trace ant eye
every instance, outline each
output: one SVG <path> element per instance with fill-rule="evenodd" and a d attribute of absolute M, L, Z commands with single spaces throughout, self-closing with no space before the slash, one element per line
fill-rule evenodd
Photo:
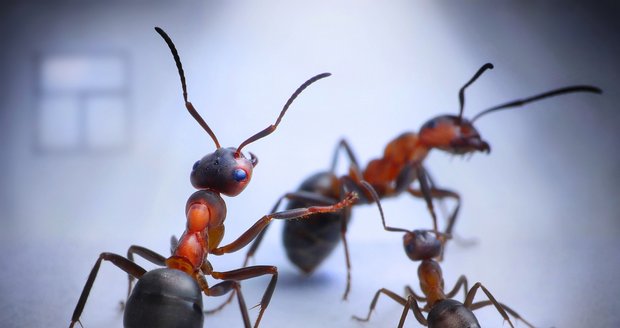
<path fill-rule="evenodd" d="M 200 162 L 201 161 L 196 161 L 193 166 L 192 169 L 192 170 L 196 170 L 196 169 L 198 166 Z"/>
<path fill-rule="evenodd" d="M 244 181 L 247 177 L 247 173 L 242 169 L 238 168 L 233 171 L 233 178 L 238 182 Z"/>

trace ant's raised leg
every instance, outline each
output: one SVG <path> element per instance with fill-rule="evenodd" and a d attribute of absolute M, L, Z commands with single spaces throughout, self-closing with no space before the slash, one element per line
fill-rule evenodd
<path fill-rule="evenodd" d="M 270 212 L 275 213 L 281 204 L 282 200 L 286 199 L 290 201 L 299 201 L 299 202 L 316 204 L 324 206 L 328 206 L 338 202 L 337 200 L 315 193 L 303 191 L 298 191 L 296 192 L 288 193 L 280 197 Z M 269 226 L 268 224 L 256 237 L 249 250 L 244 261 L 243 266 L 247 266 L 251 257 L 253 257 L 261 242 Z"/>
<path fill-rule="evenodd" d="M 105 260 L 110 262 L 125 272 L 137 278 L 139 278 L 147 271 L 135 263 L 117 254 L 104 252 L 100 254 L 100 255 L 91 271 L 78 301 L 71 319 L 70 328 L 74 326 L 76 322 L 79 322 L 79 318 L 82 313 L 88 297 L 97 275 L 102 261 Z"/>
<path fill-rule="evenodd" d="M 464 303 L 465 307 L 471 310 L 473 300 L 478 289 L 481 288 L 488 298 L 489 300 L 495 307 L 502 317 L 509 323 L 510 327 L 514 328 L 514 327 L 509 317 L 504 309 L 501 305 L 485 287 L 481 283 L 477 282 L 468 292 Z"/>
<path fill-rule="evenodd" d="M 268 274 L 272 276 L 260 302 L 257 306 L 260 307 L 259 313 L 255 323 L 254 328 L 258 327 L 264 313 L 271 300 L 277 281 L 278 274 L 276 266 L 253 266 L 225 272 L 212 272 L 212 276 L 217 279 L 222 279 L 238 281 L 257 277 Z M 246 314 L 247 316 L 247 309 Z"/>
<path fill-rule="evenodd" d="M 334 199 L 330 198 L 314 193 L 302 191 L 298 191 L 293 193 L 288 193 L 280 197 L 270 212 L 273 213 L 277 210 L 284 199 L 308 203 L 309 202 L 324 205 L 330 205 L 338 202 Z M 263 229 L 255 238 L 247 253 L 242 267 L 248 266 L 250 260 L 254 255 L 263 239 L 270 224 L 268 224 Z M 231 295 L 225 302 L 215 308 L 204 311 L 207 314 L 212 314 L 219 311 L 232 301 L 234 295 Z"/>
<path fill-rule="evenodd" d="M 150 262 L 159 266 L 165 266 L 165 262 L 166 258 L 163 256 L 153 251 L 146 248 L 139 246 L 131 245 L 127 252 L 127 257 L 130 261 L 134 262 L 134 254 L 138 255 Z M 128 283 L 127 298 L 129 298 L 131 291 L 134 279 L 136 278 L 130 274 L 128 274 Z"/>
<path fill-rule="evenodd" d="M 357 194 L 353 193 L 348 193 L 344 200 L 329 206 L 313 206 L 305 208 L 298 208 L 270 214 L 264 216 L 238 238 L 227 245 L 216 248 L 211 251 L 211 254 L 218 255 L 235 252 L 244 247 L 257 237 L 264 228 L 274 219 L 288 220 L 295 219 L 301 219 L 313 214 L 322 213 L 331 213 L 339 211 L 353 204 L 357 199 Z"/>
<path fill-rule="evenodd" d="M 522 321 L 524 323 L 531 328 L 534 328 L 534 326 L 523 318 L 515 311 L 506 305 L 502 303 L 499 303 L 504 310 L 518 320 Z M 490 301 L 480 301 L 482 302 L 478 302 L 471 304 L 470 308 L 472 311 L 486 306 L 494 304 Z"/>

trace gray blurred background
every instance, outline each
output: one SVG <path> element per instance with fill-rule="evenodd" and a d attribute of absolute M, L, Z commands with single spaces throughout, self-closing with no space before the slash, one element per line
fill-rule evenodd
<path fill-rule="evenodd" d="M 477 121 L 477 128 L 492 147 L 491 155 L 475 154 L 469 161 L 432 151 L 426 163 L 440 185 L 462 192 L 464 204 L 455 231 L 461 238 L 477 240 L 473 246 L 450 243 L 443 266 L 447 286 L 451 287 L 461 274 L 467 275 L 471 284 L 479 280 L 500 300 L 540 327 L 620 327 L 619 237 L 620 185 L 619 123 L 620 37 L 617 20 L 620 5 L 612 1 L 581 2 L 575 1 L 312 1 L 295 3 L 283 1 L 135 1 L 3 1 L 0 5 L 0 143 L 2 151 L 0 183 L 0 322 L 3 327 L 66 327 L 90 269 L 102 250 L 123 254 L 134 243 L 168 255 L 170 234 L 181 235 L 185 225 L 183 211 L 187 197 L 193 192 L 188 176 L 193 162 L 214 149 L 212 141 L 184 110 L 177 73 L 169 50 L 152 28 L 161 25 L 176 42 L 186 71 L 190 98 L 225 146 L 233 146 L 274 121 L 284 102 L 298 85 L 311 76 L 328 70 L 334 75 L 311 86 L 296 101 L 275 134 L 246 147 L 261 159 L 250 185 L 239 197 L 226 198 L 228 210 L 226 242 L 232 241 L 269 210 L 281 194 L 295 189 L 309 174 L 328 168 L 336 142 L 346 136 L 363 164 L 380 155 L 388 141 L 405 131 L 416 131 L 429 117 L 458 111 L 457 91 L 484 62 L 496 65 L 467 90 L 465 115 L 471 117 L 483 108 L 570 84 L 595 84 L 606 91 L 602 96 L 581 93 L 545 100 L 522 109 L 492 114 Z M 262 327 L 396 327 L 402 307 L 383 298 L 369 323 L 352 322 L 350 315 L 365 315 L 374 292 L 383 286 L 401 294 L 406 283 L 417 287 L 417 263 L 410 262 L 402 250 L 400 234 L 383 231 L 375 207 L 356 207 L 349 234 L 353 268 L 353 284 L 349 302 L 341 302 L 345 270 L 341 247 L 311 278 L 302 277 L 287 260 L 281 247 L 279 222 L 270 230 L 254 263 L 277 265 L 282 275 Z M 81 320 L 86 328 L 123 326 L 118 302 L 124 298 L 126 277 L 108 262 L 102 268 Z M 383 203 L 390 225 L 411 229 L 431 227 L 423 202 L 404 196 Z M 235 304 L 205 320 L 208 327 L 241 327 L 239 310 Z M 264 277 L 243 284 L 247 303 L 254 306 L 268 282 Z M 239 268 L 245 251 L 211 260 L 218 271 Z M 476 311 L 484 327 L 507 327 L 492 308 Z M 420 326 L 411 315 L 405 326 Z M 220 301 L 208 299 L 206 307 L 214 307 Z"/>

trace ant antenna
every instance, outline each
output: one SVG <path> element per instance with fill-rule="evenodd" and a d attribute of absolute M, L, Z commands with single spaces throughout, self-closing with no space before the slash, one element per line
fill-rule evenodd
<path fill-rule="evenodd" d="M 553 90 L 540 94 L 527 98 L 513 101 L 500 105 L 484 110 L 472 118 L 470 122 L 474 122 L 478 118 L 491 112 L 509 108 L 522 106 L 528 103 L 540 100 L 545 98 L 552 97 L 560 95 L 569 93 L 582 92 L 588 92 L 592 93 L 601 94 L 602 90 L 597 87 L 586 85 L 578 85 L 576 86 L 571 86 L 557 89 Z"/>
<path fill-rule="evenodd" d="M 208 125 L 195 109 L 191 102 L 188 101 L 186 83 L 183 69 L 178 52 L 173 42 L 169 36 L 159 27 L 155 27 L 156 32 L 162 37 L 169 47 L 171 51 L 175 61 L 177 67 L 181 82 L 183 92 L 183 96 L 187 110 L 192 116 L 212 138 L 215 144 L 216 148 L 221 148 L 218 140 L 214 133 Z"/>
<path fill-rule="evenodd" d="M 237 149 L 235 154 L 238 156 L 242 148 L 247 145 L 268 135 L 274 132 L 289 107 L 292 103 L 302 91 L 315 82 L 323 78 L 327 77 L 331 75 L 331 73 L 323 73 L 315 76 L 311 78 L 305 82 L 299 87 L 295 91 L 290 97 L 285 104 L 278 117 L 275 123 L 269 126 L 261 131 L 250 137 L 239 145 Z"/>
<path fill-rule="evenodd" d="M 491 63 L 487 63 L 482 66 L 468 82 L 460 89 L 459 94 L 460 109 L 458 118 L 460 122 L 462 118 L 463 113 L 464 109 L 464 93 L 465 89 L 480 77 L 483 72 L 489 69 L 493 69 L 494 67 Z"/>

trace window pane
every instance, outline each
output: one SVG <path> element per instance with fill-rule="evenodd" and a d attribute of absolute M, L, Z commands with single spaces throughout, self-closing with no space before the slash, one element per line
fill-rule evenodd
<path fill-rule="evenodd" d="M 44 57 L 41 64 L 41 87 L 44 92 L 51 91 L 101 90 L 118 89 L 125 86 L 125 80 L 123 62 L 121 57 L 112 55 L 52 55 Z"/>
<path fill-rule="evenodd" d="M 38 145 L 45 150 L 61 150 L 74 149 L 79 146 L 80 132 L 80 116 L 78 103 L 76 97 L 62 96 L 50 96 L 41 98 L 39 108 L 40 114 L 38 117 Z"/>
<path fill-rule="evenodd" d="M 125 144 L 127 137 L 127 110 L 125 102 L 120 96 L 94 96 L 88 98 L 85 105 L 86 125 L 86 142 L 89 148 L 116 148 Z"/>

